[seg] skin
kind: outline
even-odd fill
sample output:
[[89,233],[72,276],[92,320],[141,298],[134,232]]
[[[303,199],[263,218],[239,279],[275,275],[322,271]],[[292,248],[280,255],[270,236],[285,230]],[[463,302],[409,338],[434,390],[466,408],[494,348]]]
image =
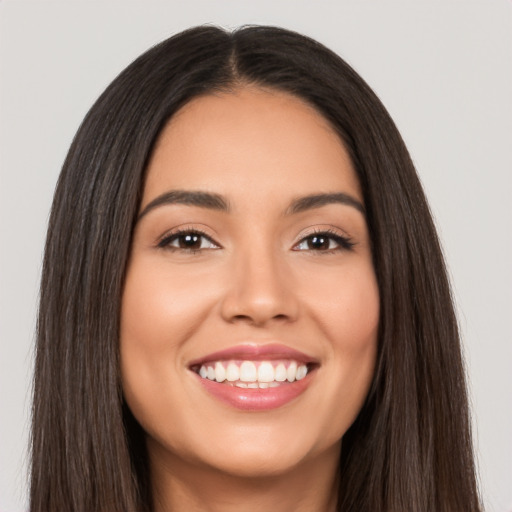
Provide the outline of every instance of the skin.
[[[288,207],[295,198],[316,193],[343,193],[362,203],[360,186],[346,150],[329,124],[317,111],[289,94],[245,85],[231,93],[202,96],[191,101],[174,116],[162,132],[149,165],[140,212],[161,194],[174,190],[192,190],[220,194],[229,202],[230,212],[183,204],[161,204],[144,213],[136,224],[122,303],[120,344],[123,387],[127,403],[146,432],[157,511],[334,511],[337,498],[337,469],[342,437],[356,417],[368,392],[375,365],[379,311],[379,297],[364,214],[352,204],[333,203],[291,214]],[[284,406],[267,411],[243,411],[222,402],[204,390],[189,363],[210,353],[245,343],[263,345],[276,342],[306,353],[319,363],[305,392]],[[180,238],[163,248],[158,245],[178,228],[203,231],[211,241],[203,238],[197,251],[180,247]],[[319,248],[310,244],[312,232],[326,230],[351,240],[352,248],[343,248],[333,239]]]

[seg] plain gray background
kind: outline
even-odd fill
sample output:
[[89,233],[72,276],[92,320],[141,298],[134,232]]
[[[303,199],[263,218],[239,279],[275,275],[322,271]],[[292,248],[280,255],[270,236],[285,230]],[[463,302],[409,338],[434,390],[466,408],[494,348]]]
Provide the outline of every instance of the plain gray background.
[[487,511],[512,512],[512,224],[511,194],[512,190],[512,3],[508,0],[444,1],[267,1],[250,2],[241,0],[171,2],[28,1],[0,1],[0,468],[0,512],[14,512],[26,510],[26,448],[28,437],[33,340],[39,277],[46,225],[55,181],[72,138],[90,105],[118,72],[149,46],[189,26],[205,23],[234,27],[248,23],[275,24],[296,30],[316,38],[343,56],[371,84],[394,118],[410,150],[427,193],[442,238],[451,276],[464,340],[483,493]]

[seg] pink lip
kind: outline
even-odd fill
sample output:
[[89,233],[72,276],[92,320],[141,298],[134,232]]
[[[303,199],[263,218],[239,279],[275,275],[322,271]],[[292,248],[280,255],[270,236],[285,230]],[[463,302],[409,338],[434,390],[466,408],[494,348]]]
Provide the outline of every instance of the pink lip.
[[200,384],[207,392],[217,399],[237,409],[248,411],[264,411],[281,407],[298,397],[307,389],[315,373],[313,368],[304,379],[290,383],[286,382],[277,387],[262,389],[241,388],[201,378],[196,371],[200,365],[210,362],[222,360],[250,360],[254,361],[288,359],[315,366],[319,363],[313,358],[303,353],[280,344],[259,345],[255,344],[247,344],[233,347],[212,353],[191,362],[189,367],[195,373]]
[[286,383],[278,387],[262,389],[239,388],[207,379],[204,379],[197,375],[200,383],[206,391],[221,401],[231,406],[241,410],[250,411],[262,411],[274,409],[281,407],[295,399],[305,391],[311,382],[312,375],[308,374],[304,379],[290,383]]
[[250,360],[255,361],[285,359],[291,359],[303,364],[310,363],[318,363],[315,359],[303,353],[284,345],[278,344],[256,345],[258,344],[247,344],[232,347],[209,354],[190,362],[189,367],[193,367],[213,361],[224,360]]

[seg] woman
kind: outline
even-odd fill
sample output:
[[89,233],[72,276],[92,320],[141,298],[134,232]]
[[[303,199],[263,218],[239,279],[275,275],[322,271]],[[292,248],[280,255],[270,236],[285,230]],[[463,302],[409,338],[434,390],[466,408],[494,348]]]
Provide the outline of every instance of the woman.
[[458,511],[480,510],[475,481],[465,384],[456,322],[440,248],[424,195],[402,140],[383,106],[361,78],[341,59],[311,39],[280,29],[254,26],[229,33],[213,27],[200,27],[178,34],[147,52],[120,74],[91,109],[72,144],[57,187],[48,234],[42,283],[33,407],[31,511],[177,510]]

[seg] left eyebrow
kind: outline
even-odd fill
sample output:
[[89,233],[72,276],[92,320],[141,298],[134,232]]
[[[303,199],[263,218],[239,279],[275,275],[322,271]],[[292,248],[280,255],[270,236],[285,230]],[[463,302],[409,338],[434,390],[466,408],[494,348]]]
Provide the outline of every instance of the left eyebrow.
[[341,192],[336,193],[326,193],[307,195],[293,200],[286,211],[286,215],[291,215],[303,212],[309,210],[319,208],[326,205],[333,204],[341,204],[350,206],[356,209],[365,216],[366,212],[362,203],[351,195]]

